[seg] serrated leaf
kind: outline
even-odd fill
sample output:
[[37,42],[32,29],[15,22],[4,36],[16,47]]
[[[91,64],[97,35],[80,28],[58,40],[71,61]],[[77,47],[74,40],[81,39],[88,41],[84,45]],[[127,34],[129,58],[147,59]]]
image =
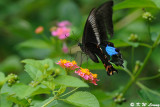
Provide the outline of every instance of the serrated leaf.
[[12,88],[7,85],[9,84],[4,84],[1,89],[0,92],[0,94],[6,94],[4,93],[10,94],[14,94],[13,90],[11,89]]
[[21,62],[26,63],[25,67],[25,71],[30,75],[32,79],[36,80],[41,77],[42,73],[43,71],[44,73],[45,68],[46,70],[45,65],[49,65],[48,66],[47,70],[49,74],[49,71],[52,71],[53,69],[53,65],[54,65],[52,60],[50,59],[40,60],[26,59]]
[[49,64],[47,65],[49,66],[47,70],[52,70],[53,68],[53,61],[51,59],[39,60],[30,59],[26,59],[22,61],[22,62],[32,66],[39,70],[43,71],[45,68],[44,69],[45,64]]
[[76,92],[65,99],[64,100],[64,101],[77,106],[84,107],[99,107],[100,106],[98,101],[96,97],[92,94],[88,92],[84,92],[81,91],[77,92]]
[[[53,97],[49,97],[49,98],[39,103],[37,103],[32,107],[41,107],[52,99],[53,99]],[[49,104],[46,106],[44,107],[52,107],[58,104],[57,100],[52,101],[50,104]]]
[[51,81],[42,81],[42,84],[46,86],[52,90],[54,90],[55,86],[55,85],[56,84]]
[[42,72],[34,67],[30,65],[25,65],[24,68],[26,69],[24,69],[29,75],[33,80],[39,80],[41,78],[42,74]]
[[115,4],[113,9],[116,10],[127,8],[143,8],[148,7],[157,8],[157,6],[150,0],[126,0],[122,2],[116,5]]
[[24,107],[25,107],[29,106],[29,104],[27,100],[28,99],[21,99],[13,95],[10,96],[9,97],[8,95],[7,100],[9,100],[15,103]]
[[9,95],[5,94],[1,94],[0,97],[0,107],[11,107],[13,103],[11,101],[7,100],[7,96]]
[[4,87],[2,87],[1,93],[8,93],[9,95],[14,94],[20,98],[21,99],[27,97],[33,96],[39,94],[49,94],[50,92],[51,91],[47,88],[45,88],[41,85],[36,86],[38,87],[33,87],[20,83],[16,84],[11,87],[8,87],[8,86],[6,83]]
[[66,86],[71,87],[89,87],[88,84],[87,84],[81,80],[75,77],[71,76],[63,75],[64,76],[59,76],[55,79],[54,80],[55,83],[57,84]]

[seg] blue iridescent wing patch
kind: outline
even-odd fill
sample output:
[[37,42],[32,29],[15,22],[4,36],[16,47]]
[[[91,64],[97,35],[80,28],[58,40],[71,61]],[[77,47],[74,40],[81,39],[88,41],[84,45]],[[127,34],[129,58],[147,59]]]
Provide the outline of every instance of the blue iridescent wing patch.
[[107,45],[105,49],[108,55],[112,56],[113,55],[117,55],[119,53],[117,52],[115,47],[109,46]]

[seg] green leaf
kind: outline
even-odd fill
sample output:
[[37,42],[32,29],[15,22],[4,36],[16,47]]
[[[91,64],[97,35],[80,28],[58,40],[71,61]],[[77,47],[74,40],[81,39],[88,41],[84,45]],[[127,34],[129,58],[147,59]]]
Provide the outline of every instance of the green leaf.
[[[139,91],[139,95],[142,96],[140,97],[150,103],[155,103],[153,104],[159,103],[160,96],[156,94],[150,92],[144,89],[142,89]],[[152,92],[156,92],[157,93],[156,91],[152,90]]]
[[[49,98],[45,100],[40,102],[41,103],[37,103],[32,107],[41,107],[52,99],[53,99],[53,97],[49,97]],[[57,100],[52,101],[50,104],[49,104],[46,106],[44,107],[52,107],[58,104]]]
[[116,47],[126,47],[130,46],[137,47],[139,46],[139,43],[135,42],[124,41],[120,39],[116,39],[109,41],[115,44],[113,45]]
[[88,92],[84,92],[80,91],[78,92],[76,92],[65,99],[63,101],[67,102],[74,105],[82,107],[99,107],[99,103],[96,97],[92,94]]
[[10,72],[17,71],[21,71],[22,69],[22,64],[20,62],[20,58],[17,56],[11,56],[7,57],[4,61],[0,63],[0,70],[4,72]]
[[86,83],[79,79],[75,77],[64,75],[63,76],[59,76],[55,79],[54,80],[55,83],[61,85],[62,85],[70,87],[89,87]]
[[36,79],[41,78],[42,74],[42,71],[43,73],[46,69],[45,65],[46,66],[47,65],[48,66],[47,71],[46,73],[50,74],[53,70],[54,69],[53,66],[54,65],[52,60],[50,59],[40,60],[26,59],[21,62],[26,63],[25,67],[25,71],[30,75],[33,80],[38,80]]
[[86,67],[87,64],[87,69],[92,70],[97,70],[104,69],[104,66],[102,62],[97,63],[93,62],[90,58],[88,61],[84,61],[83,59],[83,62],[82,67]]
[[91,93],[96,96],[96,97],[98,100],[99,101],[103,101],[107,99],[112,99],[114,95],[114,94],[109,93],[111,94],[109,94],[104,91],[100,90],[93,90]]
[[5,80],[5,74],[2,72],[0,72],[0,87],[4,84]]
[[114,40],[109,41],[115,44],[113,45],[116,47],[126,47],[131,45],[126,42],[122,40],[118,39],[114,39]]
[[51,48],[51,46],[44,41],[43,40],[35,39],[30,39],[32,40],[28,40],[19,44],[17,47],[18,48],[38,48],[42,49],[47,48]]
[[42,75],[42,72],[34,67],[30,65],[25,65],[24,68],[26,69],[24,69],[29,75],[33,80],[40,80]]
[[22,84],[16,84],[18,85],[14,85],[12,88],[12,89],[16,94],[19,98],[24,98],[30,96],[32,96],[40,94],[49,94],[50,92],[50,90],[42,87],[43,86],[39,85],[36,87],[32,87]]
[[0,94],[0,107],[12,107],[12,102],[7,99],[7,96],[9,95],[5,94]]
[[44,71],[46,69],[45,67],[46,63],[48,65],[48,69],[46,70],[52,70],[53,68],[53,61],[51,59],[39,60],[30,59],[26,59],[22,61],[22,62],[32,66],[41,71]]
[[116,5],[114,5],[114,10],[116,10],[128,8],[143,8],[148,7],[157,8],[157,6],[150,0],[126,0]]
[[9,100],[15,103],[24,107],[26,107],[30,105],[28,101],[26,100],[28,99],[21,99],[13,95],[10,96],[9,97],[8,95],[7,100]]
[[160,7],[160,0],[152,0],[152,2],[154,2],[159,9]]
[[20,98],[21,99],[27,97],[33,96],[39,94],[49,94],[50,92],[50,90],[49,89],[42,86],[43,85],[38,85],[37,87],[33,87],[20,83],[16,84],[11,87],[8,87],[7,83],[6,85],[5,83],[4,87],[2,87],[1,93],[8,93],[9,95],[14,94]]
[[12,88],[7,85],[9,84],[4,84],[1,89],[0,92],[2,94],[7,94],[5,93],[10,94],[14,94],[13,90],[11,89]]
[[55,86],[55,85],[56,84],[51,81],[42,81],[42,84],[46,86],[52,90],[54,90]]

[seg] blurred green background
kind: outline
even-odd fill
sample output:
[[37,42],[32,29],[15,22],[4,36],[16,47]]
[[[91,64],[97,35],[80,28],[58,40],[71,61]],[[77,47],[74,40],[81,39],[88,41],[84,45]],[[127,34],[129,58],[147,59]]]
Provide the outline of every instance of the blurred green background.
[[[83,34],[83,30],[86,19],[90,11],[94,7],[96,7],[105,2],[105,0],[1,0],[0,3],[0,71],[5,72],[6,75],[12,72],[19,75],[20,81],[27,83],[31,81],[30,77],[23,71],[23,66],[20,61],[27,58],[42,59],[47,58],[51,58],[53,59],[57,57],[61,58],[65,58],[71,55],[69,54],[65,54],[61,51],[56,49],[56,47],[62,47],[61,41],[56,42],[56,37],[52,37],[49,29],[57,24],[55,23],[65,20],[69,20],[72,24],[71,31],[72,29],[71,37],[66,40],[68,47],[72,50],[77,44],[77,42],[72,40],[79,37],[80,41]],[[150,32],[151,30],[152,39],[154,40],[156,35],[160,32],[160,13],[157,2],[153,2],[151,3],[147,0],[143,5],[136,0],[138,2],[135,5],[123,4],[123,0],[114,0],[113,22],[114,24],[114,37],[110,39],[119,39],[127,42],[131,34],[136,34],[138,37],[138,42],[150,43],[149,41],[148,28],[147,21],[142,18],[143,10],[148,11],[154,16],[154,20],[151,23]],[[125,72],[121,71],[113,76],[109,77],[103,68],[103,66],[101,63],[101,70],[95,70],[91,65],[90,67],[94,73],[98,73],[98,78],[101,80],[98,82],[98,86],[91,86],[90,91],[100,100],[102,106],[106,106],[111,104],[111,100],[107,100],[107,95],[110,96],[116,90],[120,89],[128,82],[129,76]],[[136,45],[131,46],[120,47],[123,58],[127,63],[127,67],[132,70],[136,62],[138,60],[142,63],[149,49],[135,44]],[[156,75],[160,66],[160,59],[159,55],[160,51],[160,45],[153,52],[144,70],[142,77]],[[143,102],[143,99],[139,95],[139,87],[133,85],[126,95],[127,101],[123,106],[128,106],[132,102],[140,101]],[[146,81],[142,81],[145,85],[154,90],[160,91],[160,85],[159,87],[160,78],[155,78],[157,79]],[[43,35],[35,34],[35,29],[40,25],[44,27]],[[49,45],[44,42],[44,36],[51,38],[54,45]],[[131,59],[131,52],[133,46],[135,46],[134,51],[134,60]],[[101,91],[107,92],[106,96],[100,95]],[[74,53],[72,55],[74,58]]]

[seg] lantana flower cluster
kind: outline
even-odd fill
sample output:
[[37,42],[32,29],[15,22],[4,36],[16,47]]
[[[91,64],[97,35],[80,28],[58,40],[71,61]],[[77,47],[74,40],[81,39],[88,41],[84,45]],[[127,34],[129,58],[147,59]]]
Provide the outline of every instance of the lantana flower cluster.
[[68,61],[65,59],[62,60],[61,58],[60,61],[57,61],[59,62],[55,64],[57,64],[61,66],[61,67],[66,69],[69,70],[74,70],[78,68],[79,68],[79,67],[75,61],[69,62],[71,61]]
[[63,68],[64,68],[68,70],[75,70],[75,73],[79,75],[79,76],[85,80],[90,81],[88,82],[95,84],[93,85],[97,85],[97,83],[95,82],[99,81],[97,78],[97,74],[95,74],[91,73],[88,69],[86,69],[79,67],[75,61],[69,62],[71,61],[68,61],[65,59],[62,60],[61,58],[59,62],[58,60],[58,63],[55,63],[61,66]]
[[74,72],[76,73],[81,77],[84,79],[89,81],[95,85],[97,85],[96,82],[100,80],[97,79],[97,74],[95,74],[91,73],[88,69],[79,68],[81,69],[79,69],[76,71]]
[[62,40],[65,39],[70,36],[70,33],[71,29],[69,28],[71,25],[72,24],[68,21],[64,21],[57,23],[57,27],[53,27],[55,28],[51,31],[52,36],[58,36],[58,38]]

